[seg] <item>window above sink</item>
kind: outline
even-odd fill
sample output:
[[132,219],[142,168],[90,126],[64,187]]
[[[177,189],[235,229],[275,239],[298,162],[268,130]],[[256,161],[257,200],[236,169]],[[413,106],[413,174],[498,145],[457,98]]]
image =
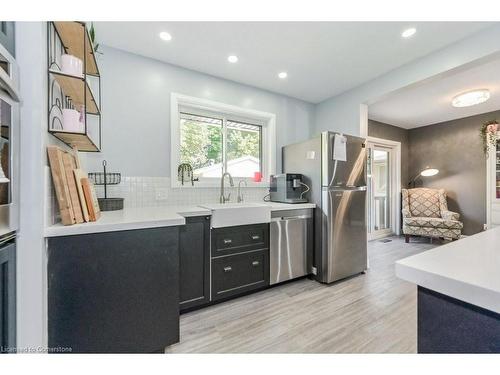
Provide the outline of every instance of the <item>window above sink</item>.
[[[268,187],[268,176],[275,173],[276,154],[275,115],[270,113],[263,112],[198,98],[190,97],[178,94],[172,94],[171,103],[171,178],[173,187],[212,187],[220,185],[220,178],[224,172],[228,172],[237,180],[245,180],[248,187]],[[194,184],[188,183],[181,184],[177,177],[178,165],[188,163],[193,169],[194,178],[198,180]],[[261,182],[254,181],[260,174]]]

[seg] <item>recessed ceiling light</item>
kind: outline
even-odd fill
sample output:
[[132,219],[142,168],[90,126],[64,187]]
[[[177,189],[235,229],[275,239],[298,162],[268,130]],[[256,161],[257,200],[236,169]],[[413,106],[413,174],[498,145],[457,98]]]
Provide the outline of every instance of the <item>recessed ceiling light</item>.
[[278,76],[280,79],[284,79],[287,78],[287,72],[280,72],[278,75]]
[[165,41],[170,41],[172,38],[171,34],[167,32],[163,31],[165,32],[160,32],[159,35],[160,38]]
[[410,28],[409,28],[403,31],[401,35],[404,38],[408,38],[412,36],[416,33],[416,28],[412,28],[414,27]]
[[478,90],[474,90],[462,93],[457,95],[453,98],[451,103],[453,107],[467,107],[479,104],[487,101],[490,97],[490,93],[488,89],[480,89]]
[[234,63],[238,62],[238,57],[235,55],[231,55],[229,56],[228,56],[227,60],[229,61],[227,62]]

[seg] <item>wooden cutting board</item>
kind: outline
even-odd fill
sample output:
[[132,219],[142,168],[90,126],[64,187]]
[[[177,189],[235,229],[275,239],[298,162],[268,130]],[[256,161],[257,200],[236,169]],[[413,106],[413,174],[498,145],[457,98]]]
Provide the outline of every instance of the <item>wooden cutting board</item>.
[[74,171],[76,168],[76,163],[74,157],[71,153],[67,152],[63,152],[62,156],[68,188],[74,215],[76,223],[80,223],[84,222],[84,219],[79,194],[74,175]]
[[59,207],[61,219],[63,225],[71,225],[76,223],[75,215],[74,214],[70,192],[68,186],[65,167],[64,168],[63,157],[64,151],[56,146],[48,146],[47,148],[48,156],[55,192]]
[[81,169],[78,168],[73,170],[75,181],[76,187],[78,191],[79,198],[81,206],[83,218],[86,222],[90,221],[89,214],[85,197],[82,183],[82,179],[87,177],[86,173]]
[[88,178],[82,178],[81,181],[86,202],[87,202],[87,206],[89,213],[89,217],[90,221],[97,221],[100,217],[100,210],[96,193],[93,185]]

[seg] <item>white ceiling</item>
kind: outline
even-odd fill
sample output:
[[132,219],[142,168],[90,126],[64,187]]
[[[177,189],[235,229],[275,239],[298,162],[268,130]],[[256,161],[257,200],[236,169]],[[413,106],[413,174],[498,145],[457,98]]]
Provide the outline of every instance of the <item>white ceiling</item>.
[[[443,78],[438,78],[414,87],[403,90],[390,96],[386,99],[369,106],[369,118],[375,120],[408,129],[414,128],[493,111],[500,109],[500,59],[498,59]],[[470,107],[456,108],[451,105],[451,101],[454,96],[466,91],[485,88],[489,89],[491,95],[489,100],[484,103]]]
[[[100,43],[212,75],[316,103],[357,86],[389,71],[461,39],[492,24],[476,22],[95,22],[96,36]],[[409,26],[417,27],[417,32],[411,39],[403,39],[400,33]],[[157,35],[162,31],[168,31],[174,38],[169,42],[163,42]],[[229,64],[226,57],[231,54],[239,56],[239,63]],[[281,71],[288,71],[288,79],[280,80],[276,74]]]

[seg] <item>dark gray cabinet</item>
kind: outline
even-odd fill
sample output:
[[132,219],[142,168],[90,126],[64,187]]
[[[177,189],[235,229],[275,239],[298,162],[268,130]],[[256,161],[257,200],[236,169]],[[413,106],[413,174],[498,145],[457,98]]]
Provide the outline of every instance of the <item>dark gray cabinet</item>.
[[417,331],[417,353],[437,353],[441,354],[460,353],[500,353],[500,314],[428,289],[418,286],[417,303],[417,314],[418,318]]
[[190,217],[186,218],[186,224],[180,227],[179,252],[180,280],[180,310],[184,311],[210,303],[210,216],[203,216],[201,217]]
[[269,255],[268,250],[257,250],[213,259],[212,264],[213,281],[212,286],[212,295],[214,301],[238,295],[258,289],[262,288],[269,285]]
[[251,225],[247,225],[230,227],[216,228],[212,229],[212,257],[216,257],[238,253],[260,249],[264,249],[269,247],[269,224],[255,224]]
[[15,57],[15,22],[11,21],[0,21],[0,44],[4,46],[4,47],[11,55]]
[[53,348],[71,348],[71,352],[99,353],[146,352],[162,351],[166,346],[179,341],[179,227],[155,228],[59,237],[48,239],[48,347]]
[[233,297],[269,286],[269,224],[249,225],[212,229],[212,238],[211,243],[212,247],[211,256],[212,275],[211,282],[211,297],[213,302]]
[[15,352],[16,340],[16,250],[15,243],[10,243],[0,248],[0,353]]

